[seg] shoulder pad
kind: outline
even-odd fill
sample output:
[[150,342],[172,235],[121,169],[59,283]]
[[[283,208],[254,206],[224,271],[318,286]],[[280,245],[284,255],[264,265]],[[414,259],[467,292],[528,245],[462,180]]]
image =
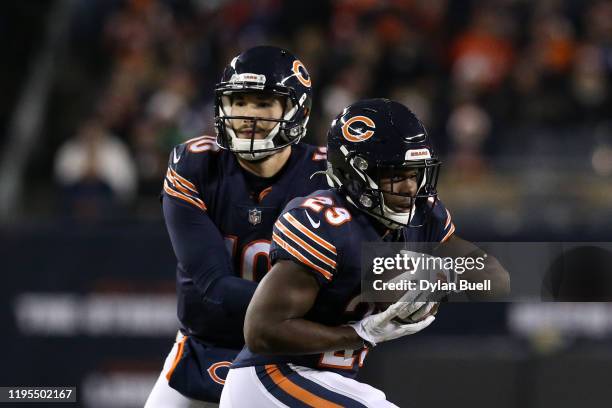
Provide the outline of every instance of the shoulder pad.
[[217,153],[220,149],[216,144],[215,138],[211,136],[201,136],[187,141],[174,147],[170,153],[167,170],[164,182],[164,194],[205,211],[206,206],[200,190],[201,186],[201,180],[205,173],[210,157],[205,152]]
[[314,272],[318,280],[322,283],[326,283],[332,279],[337,267],[338,251],[341,233],[339,227],[352,220],[350,213],[346,208],[335,207],[332,197],[325,191],[318,191],[307,197],[302,197],[294,199],[283,212],[274,226],[272,248],[277,250],[276,258],[291,259],[305,266]]
[[432,211],[431,216],[432,229],[435,231],[434,236],[435,240],[442,242],[444,242],[450,238],[455,232],[455,228],[450,211],[445,207],[441,200],[438,199]]

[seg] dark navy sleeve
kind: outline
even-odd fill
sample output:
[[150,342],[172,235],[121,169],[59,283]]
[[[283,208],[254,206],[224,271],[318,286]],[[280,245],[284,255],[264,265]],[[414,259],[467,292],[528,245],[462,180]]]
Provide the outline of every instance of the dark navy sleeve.
[[[220,306],[231,316],[244,316],[251,298],[256,288],[256,283],[234,276],[230,257],[227,253],[224,241],[219,231],[207,214],[186,204],[163,197],[163,209],[166,225],[179,266],[185,275],[191,279],[202,295],[203,303],[202,313],[206,313],[205,307],[208,301]],[[242,330],[243,319],[234,319],[230,322],[235,322]],[[221,326],[226,327],[230,321],[224,320]]]
[[455,228],[450,211],[445,207],[442,201],[438,200],[432,212],[430,220],[430,236],[432,242],[446,242],[455,232]]
[[333,278],[336,269],[338,253],[328,224],[322,219],[321,214],[306,208],[297,207],[283,213],[274,225],[270,254],[272,264],[281,259],[291,260],[300,264],[310,270],[321,285],[327,285]]
[[207,209],[204,198],[201,191],[201,180],[204,176],[207,159],[206,155],[194,154],[189,150],[191,144],[185,143],[174,147],[170,154],[168,165],[163,185],[163,195],[181,203],[187,204],[202,211],[206,211]]
[[[227,252],[224,240],[220,232],[206,211],[205,197],[198,191],[203,184],[202,179],[206,177],[204,169],[205,155],[190,154],[185,145],[178,145],[170,154],[169,166],[164,183],[164,193],[161,198],[166,225],[178,263],[178,267],[185,277],[192,280],[202,297],[202,313],[207,313],[206,306],[212,303],[217,307],[221,306],[227,315],[218,317],[225,320],[220,325],[220,330],[230,324],[238,325],[241,332],[246,309],[255,290],[256,283],[235,277],[230,256]],[[228,317],[240,316],[243,318],[225,319]]]

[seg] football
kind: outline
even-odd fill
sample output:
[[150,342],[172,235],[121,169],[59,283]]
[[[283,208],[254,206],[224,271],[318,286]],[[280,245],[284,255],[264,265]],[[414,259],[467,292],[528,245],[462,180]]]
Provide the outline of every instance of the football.
[[439,306],[439,302],[415,302],[414,307],[415,305],[416,311],[412,307],[410,312],[404,316],[396,316],[394,320],[401,323],[416,323],[430,316],[436,316]]

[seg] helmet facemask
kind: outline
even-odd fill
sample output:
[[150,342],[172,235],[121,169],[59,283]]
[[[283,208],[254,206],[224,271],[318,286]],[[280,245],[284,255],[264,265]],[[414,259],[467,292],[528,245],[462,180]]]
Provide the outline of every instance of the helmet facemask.
[[[440,161],[436,159],[413,160],[395,164],[372,163],[357,155],[351,157],[345,157],[346,166],[342,169],[333,169],[333,175],[328,175],[328,179],[334,186],[342,188],[346,193],[349,200],[352,204],[376,218],[385,226],[392,229],[398,229],[404,227],[419,227],[424,224],[437,202],[437,194],[436,187],[438,179]],[[416,180],[417,188],[415,194],[397,192],[393,181],[397,175],[403,177],[407,170],[417,170]],[[406,207],[408,211],[397,211],[391,208],[388,202],[393,200],[385,200],[385,196],[403,199],[402,207]],[[423,217],[414,218],[418,212],[422,213]],[[343,176],[343,172],[352,172],[352,175]],[[390,183],[381,183],[383,179],[390,180]]]
[[[261,160],[276,153],[282,149],[299,141],[306,133],[307,116],[302,122],[296,117],[300,111],[300,103],[292,90],[258,90],[247,88],[236,90],[229,87],[221,87],[217,89],[215,126],[217,133],[217,142],[219,146],[235,153],[244,160],[253,161]],[[250,116],[232,115],[232,104],[233,96],[238,92],[264,92],[268,95],[283,97],[284,101],[283,112],[279,118],[266,118]],[[248,121],[250,137],[238,137],[235,122]],[[257,139],[256,130],[269,129],[271,124],[275,124],[263,139]]]
[[[370,183],[369,193],[377,196],[377,205],[372,207],[372,213],[386,226],[393,229],[404,227],[421,227],[427,217],[414,218],[418,210],[428,216],[432,211],[437,199],[436,187],[439,167],[439,163],[422,163],[406,162],[401,164],[389,166],[377,165],[374,170],[367,175],[369,185]],[[406,172],[416,171],[416,189],[415,194],[399,192],[395,185],[404,181],[394,181],[397,176],[401,179],[406,177]],[[393,201],[402,202],[405,211],[397,211],[392,208]],[[365,200],[360,198],[360,205],[370,204]],[[390,181],[383,184],[382,179]]]

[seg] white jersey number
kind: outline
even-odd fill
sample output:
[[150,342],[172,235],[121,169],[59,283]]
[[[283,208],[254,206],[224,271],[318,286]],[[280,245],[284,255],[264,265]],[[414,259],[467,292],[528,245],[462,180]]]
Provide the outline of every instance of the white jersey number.
[[[271,267],[270,263],[269,254],[271,241],[263,239],[253,241],[244,246],[240,259],[240,274],[241,278],[252,281],[263,278],[260,276],[255,276],[255,269],[261,256],[267,261],[268,271]],[[236,255],[237,237],[227,235],[225,239],[226,248],[232,260]]]

